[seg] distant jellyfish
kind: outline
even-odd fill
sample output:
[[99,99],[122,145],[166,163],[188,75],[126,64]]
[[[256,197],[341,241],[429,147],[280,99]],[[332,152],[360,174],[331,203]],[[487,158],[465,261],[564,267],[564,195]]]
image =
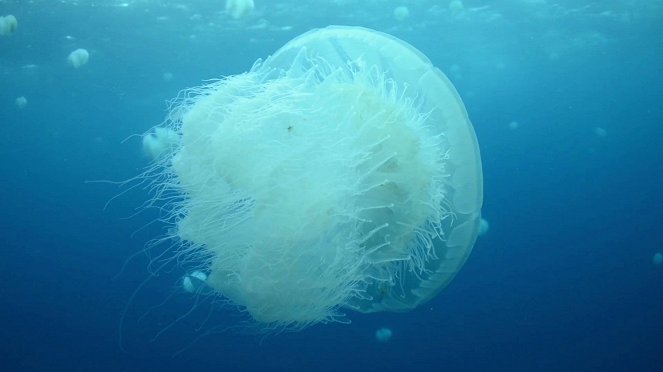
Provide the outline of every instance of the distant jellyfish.
[[483,236],[489,231],[490,227],[489,223],[486,219],[482,218],[480,220],[479,229],[479,233],[478,231],[479,236]]
[[399,21],[402,21],[409,17],[410,14],[409,9],[407,6],[399,6],[395,8],[394,7],[393,14],[395,19]]
[[179,135],[174,131],[172,129],[160,127],[156,127],[153,131],[143,136],[142,142],[143,150],[152,160],[157,160],[169,153],[174,149],[179,142]]
[[197,270],[183,276],[182,281],[182,287],[186,292],[191,293],[197,293],[205,286],[205,282],[207,278],[207,274],[201,271]]
[[517,121],[512,121],[508,123],[508,125],[509,129],[514,130],[518,129],[520,125]]
[[7,36],[5,35],[10,35],[16,30],[18,25],[16,17],[13,15],[9,15],[5,16],[0,16],[0,35]]
[[449,74],[453,76],[455,78],[453,79],[458,79],[458,80],[462,78],[462,68],[457,64],[452,64],[449,68]]
[[595,127],[594,129],[594,133],[597,137],[601,137],[602,138],[607,136],[607,131],[603,128],[599,127]]
[[659,252],[657,252],[653,255],[652,260],[653,264],[659,266],[657,265],[661,265],[663,262],[663,253]]
[[89,58],[89,53],[86,49],[77,49],[70,53],[67,59],[68,63],[75,68],[83,67],[88,62]]
[[172,80],[174,76],[172,72],[164,72],[162,75],[163,80],[166,81],[170,81]]
[[18,109],[22,109],[26,107],[27,103],[27,101],[26,97],[22,96],[15,98],[15,104]]
[[240,19],[245,17],[249,15],[254,9],[255,5],[253,0],[226,0],[225,11],[234,19]]
[[385,343],[389,341],[392,338],[393,334],[392,330],[389,328],[384,327],[379,329],[375,332],[375,337],[378,342]]
[[454,15],[459,13],[464,10],[464,6],[461,0],[452,0],[448,5],[449,10],[450,10]]

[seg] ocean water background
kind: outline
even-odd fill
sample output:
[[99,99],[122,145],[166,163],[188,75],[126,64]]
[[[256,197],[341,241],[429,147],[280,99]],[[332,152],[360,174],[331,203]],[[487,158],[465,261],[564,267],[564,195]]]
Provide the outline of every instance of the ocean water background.
[[[0,364],[2,370],[123,371],[169,370],[370,371],[458,371],[663,370],[663,265],[654,264],[652,255],[663,250],[663,1],[551,1],[542,0],[462,1],[463,8],[450,7],[447,1],[422,0],[400,1],[256,1],[256,9],[247,19],[233,20],[223,12],[223,1],[114,1],[0,1],[0,15],[15,14],[20,25],[13,35],[0,37],[0,250],[0,320]],[[148,276],[149,257],[140,254],[128,261],[149,240],[163,235],[167,226],[152,222],[159,215],[152,211],[132,215],[149,196],[143,188],[129,190],[103,208],[108,200],[128,189],[91,180],[126,180],[138,175],[147,164],[138,135],[164,120],[168,101],[185,88],[199,85],[205,80],[243,72],[294,37],[310,29],[332,24],[359,25],[390,33],[417,47],[454,82],[473,121],[482,153],[485,189],[483,214],[491,225],[456,278],[432,301],[409,313],[347,314],[351,324],[329,324],[263,338],[242,327],[244,316],[234,308],[211,307],[177,288],[184,271],[174,267],[151,279],[132,296]],[[77,47],[90,50],[90,62],[78,70],[67,65],[66,56]],[[379,327],[390,327],[394,337],[387,343],[377,342],[373,334]],[[396,6],[408,6],[410,16],[399,21],[392,14]],[[28,99],[22,110],[14,104],[19,95]],[[125,312],[120,348],[120,320]]]

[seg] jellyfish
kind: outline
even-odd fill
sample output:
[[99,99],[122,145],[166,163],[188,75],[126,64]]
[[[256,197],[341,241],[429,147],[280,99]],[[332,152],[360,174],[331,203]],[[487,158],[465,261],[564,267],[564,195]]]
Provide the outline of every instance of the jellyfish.
[[208,275],[201,271],[197,270],[183,276],[182,281],[182,287],[186,292],[191,293],[198,293],[201,289],[205,287],[205,281]]
[[435,297],[454,277],[469,256],[478,233],[483,193],[481,162],[476,136],[460,97],[448,79],[416,48],[390,35],[360,27],[330,26],[300,35],[243,74],[226,77],[180,94],[164,124],[179,137],[174,149],[147,173],[154,176],[156,198],[164,194],[165,211],[171,211],[169,237],[180,242],[177,260],[204,262],[210,292],[246,311],[257,325],[270,329],[299,329],[318,323],[345,321],[347,312],[409,311]]
[[238,19],[243,18],[249,15],[254,9],[255,5],[253,0],[226,0],[225,9],[228,14],[234,19]]
[[175,148],[179,140],[179,135],[173,130],[169,128],[155,127],[152,131],[144,135],[142,139],[142,143],[143,151],[153,160],[158,160]]
[[72,67],[77,68],[84,66],[88,62],[89,58],[89,52],[85,49],[79,48],[70,53],[67,59],[68,62]]
[[464,10],[464,6],[461,0],[452,0],[448,5],[448,7],[452,14],[456,15],[458,14]]
[[410,14],[409,9],[407,6],[399,6],[395,8],[394,8],[393,12],[394,18],[398,21],[402,21],[409,17]]
[[389,328],[384,327],[379,329],[375,332],[375,337],[378,342],[385,343],[389,341],[392,337],[393,333],[391,329]]
[[17,18],[13,15],[9,15],[5,16],[0,16],[0,35],[7,36],[5,35],[10,35],[17,29],[18,25]]
[[607,131],[603,128],[599,127],[595,127],[593,131],[594,131],[594,134],[598,137],[603,138],[607,136]]
[[663,255],[661,252],[657,252],[653,255],[652,259],[652,263],[657,266],[662,264],[663,262]]
[[15,99],[15,104],[18,109],[24,109],[27,105],[28,102],[26,97],[24,96],[20,96]]
[[480,220],[478,236],[482,236],[486,234],[487,234],[490,228],[490,225],[487,219],[481,218]]

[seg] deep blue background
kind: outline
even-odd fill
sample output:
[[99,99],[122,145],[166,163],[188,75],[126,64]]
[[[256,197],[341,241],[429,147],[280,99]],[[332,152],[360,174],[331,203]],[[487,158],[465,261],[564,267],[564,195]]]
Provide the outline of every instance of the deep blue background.
[[[651,263],[654,252],[663,251],[663,149],[663,3],[656,1],[465,1],[465,10],[452,15],[445,1],[259,1],[250,19],[235,22],[222,13],[222,1],[159,1],[93,2],[17,1],[0,1],[0,15],[15,14],[20,23],[16,34],[0,38],[0,252],[0,364],[3,370],[90,370],[107,371],[176,370],[378,371],[663,370],[663,266]],[[174,268],[149,281],[130,303],[123,328],[124,352],[118,345],[118,329],[123,310],[147,274],[148,259],[140,254],[114,279],[126,260],[150,239],[162,235],[166,226],[148,223],[157,216],[149,212],[127,219],[149,195],[140,189],[127,192],[103,210],[105,202],[124,189],[85,180],[124,180],[136,176],[147,163],[137,137],[122,140],[162,122],[167,100],[206,79],[243,72],[300,33],[330,24],[360,25],[386,31],[415,45],[451,78],[463,98],[476,129],[482,153],[485,187],[484,215],[492,224],[455,280],[434,300],[412,312],[400,314],[347,314],[352,324],[319,325],[302,331],[262,339],[242,327],[242,316],[234,309],[200,305],[181,321],[173,322],[192,308],[196,300],[175,287],[183,269]],[[76,70],[66,64],[67,53],[82,46],[91,53],[89,64]],[[391,328],[395,335],[389,343],[376,343],[373,333],[383,325]],[[409,4],[411,17],[399,23],[392,16],[394,6]],[[16,109],[14,99],[22,95],[29,99],[25,109]],[[185,348],[211,328],[219,330]],[[152,340],[169,323],[174,326]]]

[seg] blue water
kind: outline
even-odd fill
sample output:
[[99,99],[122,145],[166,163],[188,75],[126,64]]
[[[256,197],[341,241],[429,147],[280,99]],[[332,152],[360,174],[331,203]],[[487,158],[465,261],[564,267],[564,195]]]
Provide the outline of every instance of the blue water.
[[[279,1],[257,0],[254,14],[237,22],[224,14],[222,0],[31,1],[0,1],[0,15],[15,14],[20,25],[14,34],[0,37],[0,250],[0,369],[22,371],[209,371],[663,371],[663,265],[654,265],[652,255],[663,250],[663,44],[663,2],[644,0],[618,1],[543,0],[463,1],[464,8],[452,13],[444,1]],[[200,85],[203,80],[244,72],[298,34],[331,24],[359,25],[385,31],[416,46],[449,75],[463,99],[476,130],[482,154],[485,188],[483,215],[491,225],[456,278],[433,300],[409,313],[347,314],[351,324],[329,324],[263,338],[242,326],[245,317],[235,308],[196,304],[194,297],[175,288],[184,271],[173,266],[132,294],[148,275],[149,258],[140,254],[122,269],[127,259],[167,229],[151,211],[131,216],[149,195],[144,189],[132,189],[103,207],[109,199],[128,188],[89,180],[126,180],[137,175],[149,163],[141,151],[139,134],[164,120],[168,101],[184,88]],[[66,56],[75,48],[88,48],[91,61],[79,70],[66,65]],[[377,343],[374,332],[388,326],[394,335],[388,343]],[[394,19],[393,8],[407,4],[411,15],[401,22]],[[14,104],[19,95],[28,99],[22,110]]]

